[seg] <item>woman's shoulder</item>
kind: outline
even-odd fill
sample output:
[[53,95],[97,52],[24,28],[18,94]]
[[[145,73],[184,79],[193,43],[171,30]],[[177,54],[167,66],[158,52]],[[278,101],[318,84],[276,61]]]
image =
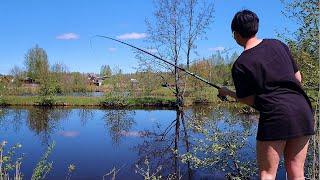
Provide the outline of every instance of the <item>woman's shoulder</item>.
[[279,46],[283,48],[283,47],[287,49],[288,48],[287,44],[278,39],[265,39],[263,40],[267,43],[266,44],[275,46]]
[[259,45],[248,50],[243,51],[233,64],[233,67],[243,68],[247,68],[251,69],[251,67],[255,67],[260,63],[265,62],[263,61],[271,56],[274,56],[274,54],[279,54],[274,51],[283,51],[283,50],[287,51],[287,45],[281,41],[277,39],[264,38],[262,41]]

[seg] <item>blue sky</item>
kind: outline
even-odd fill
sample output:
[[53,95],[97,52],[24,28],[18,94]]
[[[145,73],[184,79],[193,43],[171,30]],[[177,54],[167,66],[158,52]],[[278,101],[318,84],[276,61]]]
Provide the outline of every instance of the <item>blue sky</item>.
[[[153,0],[56,0],[52,1],[36,0],[2,0],[0,8],[0,74],[8,74],[13,66],[16,65],[23,67],[24,57],[28,50],[37,44],[46,50],[48,54],[50,64],[61,62],[68,66],[69,71],[90,72],[99,72],[101,65],[108,64],[113,68],[119,67],[126,72],[133,72],[137,64],[134,54],[129,48],[103,39],[94,39],[91,48],[90,41],[92,36],[98,34],[121,38],[130,43],[143,47],[143,42],[146,31],[145,19],[152,17],[153,9]],[[234,48],[235,51],[241,52],[241,48],[234,42],[231,36],[230,23],[234,14],[238,11],[245,8],[256,12],[260,19],[260,28],[258,36],[262,38],[276,38],[276,32],[283,32],[285,27],[291,30],[296,28],[295,24],[284,17],[281,12],[283,6],[279,0],[270,0],[266,1],[258,0],[214,0],[215,5],[214,20],[207,32],[207,40],[201,40],[198,44],[198,48],[199,58],[207,57],[214,53],[213,49],[226,48]]]

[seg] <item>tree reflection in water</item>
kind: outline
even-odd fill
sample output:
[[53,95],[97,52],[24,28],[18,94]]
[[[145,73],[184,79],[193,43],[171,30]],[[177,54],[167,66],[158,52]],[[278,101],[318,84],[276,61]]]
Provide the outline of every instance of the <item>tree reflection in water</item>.
[[84,108],[80,108],[82,109],[78,109],[80,121],[81,121],[81,125],[84,126],[87,124],[88,120],[91,120],[94,116],[95,112],[96,113],[94,109]]
[[186,127],[183,110],[176,110],[176,116],[174,120],[166,127],[161,126],[159,123],[153,131],[147,130],[144,133],[145,135],[143,143],[139,144],[135,148],[138,152],[139,158],[137,164],[141,168],[147,158],[150,162],[150,166],[156,169],[161,167],[159,174],[164,177],[169,177],[172,179],[178,179],[182,177],[184,178],[191,179],[192,177],[192,171],[188,162],[186,168],[181,162],[179,156],[180,153],[189,152],[190,146],[188,131]]
[[69,117],[70,110],[66,109],[56,108],[50,108],[38,107],[36,108],[29,108],[28,110],[27,121],[29,128],[39,136],[42,143],[44,144],[48,144],[48,146],[51,139],[51,135],[57,131],[59,127],[59,121],[63,119],[67,119],[68,115]]
[[253,146],[249,142],[248,137],[254,135],[256,131],[252,115],[241,115],[236,111],[221,108],[219,109],[211,110],[211,119],[204,116],[203,110],[197,111],[190,113],[192,121],[189,121],[189,128],[193,130],[197,136],[194,140],[193,149],[191,153],[186,153],[182,155],[182,160],[191,162],[193,168],[198,168],[209,174],[219,170],[225,176],[229,178],[234,178],[247,179],[256,176],[256,169]]
[[22,118],[25,112],[24,110],[20,109],[16,109],[0,108],[0,130],[6,130],[9,128],[13,128],[14,132],[19,132],[19,131],[22,126],[24,122],[24,119]]
[[253,121],[248,121],[246,117],[239,118],[239,114],[233,113],[223,109],[218,110],[201,106],[202,107],[194,107],[185,111],[181,110],[176,110],[176,118],[171,122],[169,126],[165,127],[159,124],[154,130],[145,132],[144,142],[134,147],[138,152],[139,158],[137,165],[141,168],[147,158],[154,172],[160,167],[162,167],[159,173],[164,177],[172,177],[185,179],[204,178],[214,178],[220,176],[247,178],[255,175],[255,164],[252,160],[252,149],[248,143],[248,138],[252,133]]
[[105,125],[109,132],[113,143],[115,145],[119,145],[121,141],[121,139],[125,134],[129,132],[132,127],[135,123],[134,116],[136,114],[135,111],[131,110],[125,110],[122,109],[118,110],[106,110],[106,112],[104,116]]

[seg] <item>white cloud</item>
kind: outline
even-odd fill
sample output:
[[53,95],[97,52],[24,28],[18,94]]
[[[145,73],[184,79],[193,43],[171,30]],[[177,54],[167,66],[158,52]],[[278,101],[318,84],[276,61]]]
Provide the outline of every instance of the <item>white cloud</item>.
[[63,34],[56,36],[56,39],[63,40],[74,40],[79,39],[79,35],[74,33],[66,33],[64,34]]
[[221,51],[225,50],[225,48],[220,46],[219,47],[209,48],[210,51]]
[[118,39],[122,40],[137,39],[142,39],[148,36],[147,35],[146,33],[138,33],[132,32],[134,33],[128,33],[117,36]]
[[109,52],[114,52],[118,49],[111,47],[107,49]]

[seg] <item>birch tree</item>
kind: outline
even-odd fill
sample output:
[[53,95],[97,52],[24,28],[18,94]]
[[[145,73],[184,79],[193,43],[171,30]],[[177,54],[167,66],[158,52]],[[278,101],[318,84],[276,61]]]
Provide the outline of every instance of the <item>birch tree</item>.
[[[154,16],[152,20],[147,20],[147,25],[148,41],[152,49],[156,51],[158,56],[171,61],[177,66],[183,65],[184,67],[189,68],[191,59],[193,54],[196,54],[196,41],[204,37],[207,29],[212,21],[213,15],[213,3],[207,3],[203,0],[158,0],[154,2]],[[165,70],[171,72],[174,78],[174,93],[176,98],[177,106],[182,108],[184,105],[184,92],[186,87],[183,74],[181,74],[177,68],[170,67],[160,63],[160,66],[164,66]]]

